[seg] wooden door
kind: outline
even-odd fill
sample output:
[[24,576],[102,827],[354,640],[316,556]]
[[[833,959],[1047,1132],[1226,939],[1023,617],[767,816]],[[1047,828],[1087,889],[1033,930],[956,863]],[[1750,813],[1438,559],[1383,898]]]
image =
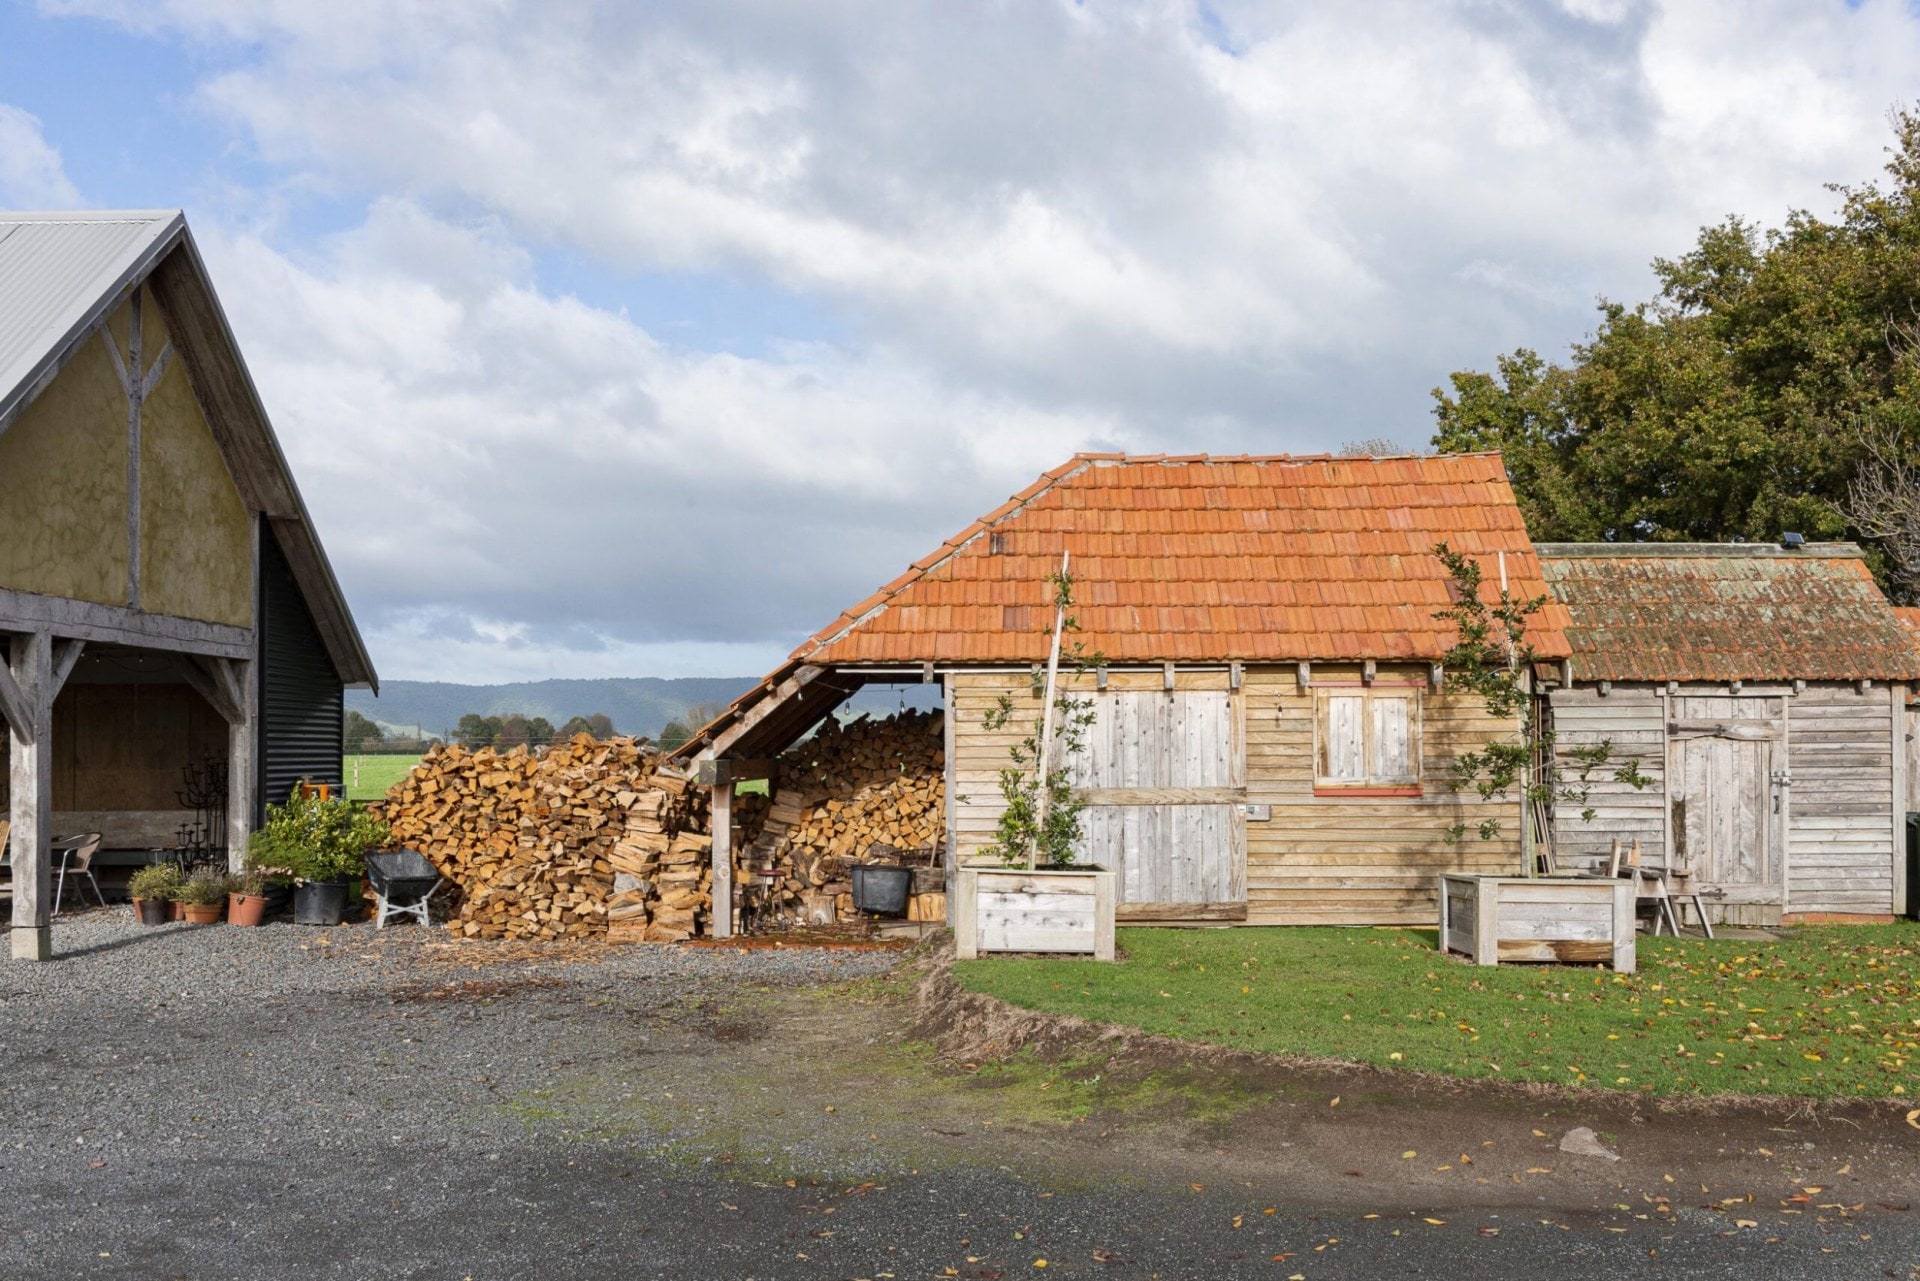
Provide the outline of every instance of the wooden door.
[[1777,903],[1783,901],[1783,791],[1776,778],[1786,768],[1783,699],[1712,696],[1675,698],[1668,730],[1671,864],[1691,868],[1700,883],[1723,890],[1729,903]]
[[1115,871],[1120,916],[1124,919],[1192,919],[1244,915],[1246,896],[1244,817],[1239,806],[1245,795],[1244,754],[1240,743],[1237,696],[1226,691],[1108,691],[1094,695],[1086,748],[1073,762],[1073,783],[1089,801],[1084,817],[1083,854]]

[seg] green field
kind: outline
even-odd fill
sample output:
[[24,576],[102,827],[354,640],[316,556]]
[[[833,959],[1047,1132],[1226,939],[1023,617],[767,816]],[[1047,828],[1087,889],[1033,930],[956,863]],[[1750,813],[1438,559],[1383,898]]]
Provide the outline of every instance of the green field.
[[1651,1094],[1733,1094],[1829,1097],[1912,1097],[1920,1045],[1920,924],[1797,927],[1778,940],[1640,938],[1638,974],[1621,976],[1602,968],[1522,965],[1477,968],[1437,954],[1432,931],[1341,929],[1120,930],[1123,964],[1066,959],[984,958],[954,967],[962,986],[1032,1008],[1136,1027],[1166,1036],[1264,1052],[1363,1062],[1385,1068]]
[[347,796],[350,801],[366,801],[382,799],[389,788],[405,776],[421,758],[417,755],[346,755],[343,762],[343,772],[347,790]]

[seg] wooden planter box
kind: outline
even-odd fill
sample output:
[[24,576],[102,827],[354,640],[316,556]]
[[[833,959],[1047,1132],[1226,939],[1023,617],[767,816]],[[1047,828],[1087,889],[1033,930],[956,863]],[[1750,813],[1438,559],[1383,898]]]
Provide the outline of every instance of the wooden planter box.
[[957,869],[956,894],[950,917],[955,933],[958,959],[971,959],[986,952],[1044,952],[1089,954],[1098,960],[1114,960],[1115,873],[1097,866],[1059,870],[1010,870],[995,866],[963,866]]
[[1516,961],[1609,963],[1619,973],[1635,971],[1635,886],[1632,880],[1591,878],[1443,875],[1439,881],[1440,945],[1445,951],[1462,953],[1483,967]]

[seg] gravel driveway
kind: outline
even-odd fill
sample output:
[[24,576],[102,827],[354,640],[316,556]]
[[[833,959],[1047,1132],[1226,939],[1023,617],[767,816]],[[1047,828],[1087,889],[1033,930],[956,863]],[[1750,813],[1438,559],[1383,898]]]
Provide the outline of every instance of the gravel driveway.
[[[1037,1116],[1005,1092],[898,1044],[899,1000],[831,986],[888,969],[889,953],[787,949],[746,953],[676,946],[561,949],[451,944],[439,930],[137,927],[123,908],[59,921],[52,964],[0,963],[0,1275],[9,1278],[875,1278],[1052,1276],[1353,1278],[1472,1275],[1480,1279],[1666,1274],[1711,1277],[1920,1276],[1920,1239],[1905,1212],[1853,1218],[1768,1212],[1767,1175],[1782,1132],[1668,1137],[1667,1151],[1745,1144],[1745,1165],[1710,1172],[1628,1158],[1618,1169],[1540,1176],[1518,1203],[1448,1192],[1457,1173],[1410,1175],[1401,1147],[1442,1148],[1432,1129],[1498,1138],[1477,1165],[1496,1180],[1537,1160],[1539,1109],[1422,1103],[1348,1089],[1346,1106],[1330,1111],[1316,1084],[1280,1082],[1232,1126],[1184,1125],[1154,1106],[1136,1117]],[[1648,1215],[1626,1178],[1681,1188],[1747,1171],[1760,1195],[1753,1211]],[[1819,1161],[1863,1173],[1907,1159],[1882,1138],[1854,1153],[1819,1136]],[[1366,1184],[1336,1174],[1351,1162],[1367,1165]]]

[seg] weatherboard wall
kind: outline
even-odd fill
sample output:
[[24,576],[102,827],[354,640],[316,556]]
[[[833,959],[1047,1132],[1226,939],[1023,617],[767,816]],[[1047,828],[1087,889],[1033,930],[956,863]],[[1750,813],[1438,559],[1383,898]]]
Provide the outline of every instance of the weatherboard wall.
[[[1116,807],[1133,813],[1130,830],[1110,821],[1089,823],[1089,853],[1098,861],[1127,863],[1113,854],[1125,840],[1171,842],[1174,866],[1215,864],[1181,853],[1184,845],[1225,846],[1239,860],[1226,887],[1207,887],[1200,896],[1213,901],[1188,913],[1192,920],[1243,920],[1250,924],[1432,924],[1438,875],[1445,872],[1513,873],[1520,868],[1519,806],[1511,800],[1487,801],[1451,790],[1451,759],[1514,728],[1488,717],[1478,696],[1430,690],[1428,665],[1378,665],[1374,680],[1420,690],[1422,759],[1417,794],[1392,796],[1323,795],[1315,792],[1315,685],[1362,687],[1365,678],[1360,664],[1312,665],[1309,686],[1301,686],[1297,665],[1244,668],[1238,690],[1226,669],[1177,670],[1170,695],[1162,671],[1112,671],[1107,691],[1223,700],[1231,736],[1226,760],[1186,765],[1187,777],[1212,785],[1148,790],[1128,799],[1166,804]],[[1025,736],[1042,706],[1029,671],[955,672],[950,680],[953,745],[949,760],[954,845],[962,862],[986,858],[1002,808],[998,772],[1008,764],[1008,750]],[[996,732],[985,721],[1003,695],[1013,700],[1014,720]],[[1500,824],[1498,838],[1483,841],[1475,829],[1488,818]],[[1470,830],[1450,843],[1446,831],[1458,822]],[[1097,696],[1090,676],[1070,687]],[[1119,915],[1124,922],[1131,914],[1124,884]],[[1215,810],[1227,830],[1215,837]],[[1164,910],[1149,919],[1182,919]]]
[[[1268,806],[1268,819],[1248,823],[1249,924],[1431,925],[1437,918],[1437,879],[1443,873],[1513,874],[1522,863],[1518,802],[1453,791],[1451,763],[1458,752],[1477,750],[1496,737],[1511,737],[1515,726],[1488,716],[1480,696],[1429,688],[1429,666],[1379,664],[1375,680],[1401,682],[1422,690],[1419,795],[1375,798],[1315,795],[1315,687],[1363,687],[1363,672],[1359,664],[1314,664],[1304,688],[1294,667],[1250,669],[1245,682],[1249,803]],[[1500,825],[1495,839],[1482,839],[1477,828],[1488,819]],[[1455,841],[1446,838],[1455,823],[1468,829]]]
[[1894,911],[1895,852],[1904,853],[1904,811],[1894,800],[1899,793],[1897,767],[1905,762],[1893,750],[1904,690],[1875,683],[1863,688],[1850,684],[1812,684],[1788,700],[1788,758],[1792,781],[1787,824],[1787,912],[1885,915]]
[[[1903,897],[1904,812],[1909,764],[1902,717],[1904,686],[1849,681],[1728,685],[1680,684],[1672,694],[1665,683],[1583,684],[1549,694],[1561,783],[1575,781],[1574,748],[1611,743],[1610,762],[1590,773],[1587,799],[1563,799],[1555,806],[1553,847],[1562,868],[1602,868],[1615,838],[1640,841],[1643,860],[1661,866],[1685,864],[1726,897],[1708,902],[1715,914],[1729,920],[1761,924],[1803,915],[1883,916]],[[1713,802],[1778,844],[1768,885],[1720,887],[1702,867],[1700,852],[1676,844],[1674,824],[1687,822],[1677,800],[1700,805],[1699,781],[1681,778],[1682,742],[1704,716],[1718,716],[1748,735],[1766,734],[1773,748],[1742,777],[1709,780],[1709,787],[1737,785],[1750,795]],[[1632,761],[1648,783],[1639,790],[1614,778],[1616,766]]]

